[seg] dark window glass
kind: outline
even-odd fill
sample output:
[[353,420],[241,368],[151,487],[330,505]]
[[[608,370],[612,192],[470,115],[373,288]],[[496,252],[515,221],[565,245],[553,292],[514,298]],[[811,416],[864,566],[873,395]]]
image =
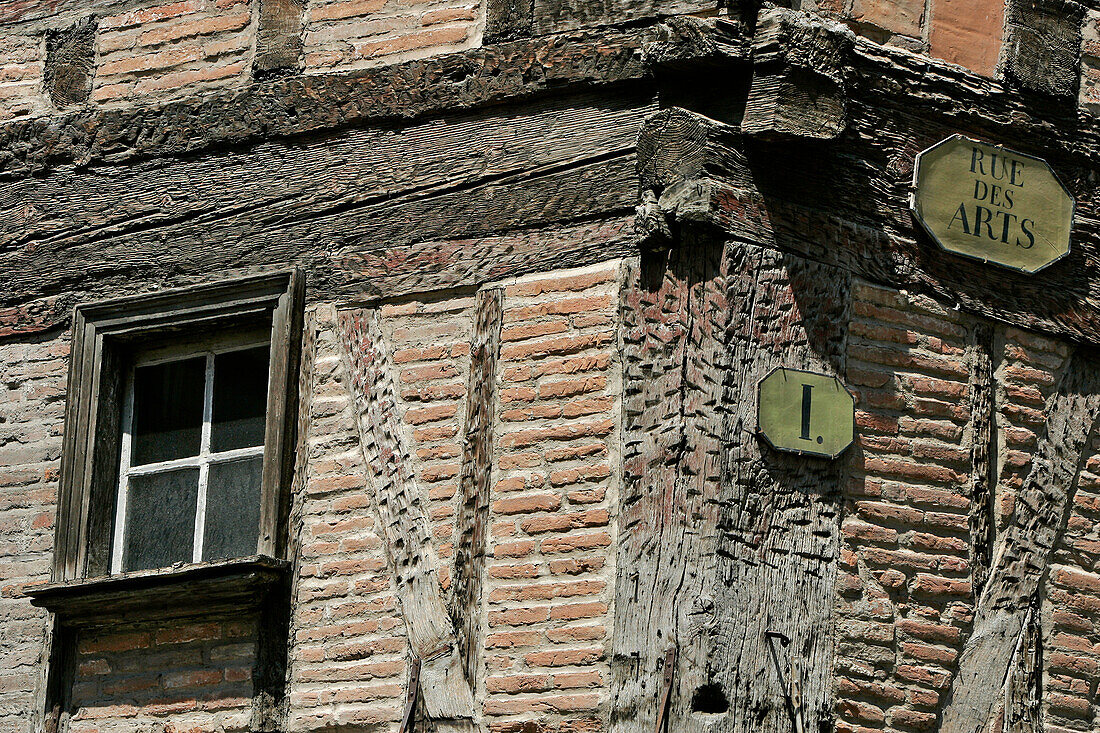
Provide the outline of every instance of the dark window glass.
[[123,569],[127,571],[165,567],[180,561],[188,562],[192,561],[199,470],[195,467],[147,475],[132,476],[129,481],[126,510]]
[[199,455],[200,450],[205,382],[205,357],[189,359],[136,368],[134,380],[134,405],[131,456],[131,465],[140,465]]
[[256,553],[260,512],[260,491],[262,468],[262,455],[251,458],[212,464],[209,469],[203,551],[203,560],[214,560],[252,555]]
[[211,452],[217,452],[263,445],[264,439],[268,376],[269,346],[261,347],[215,355],[214,362],[213,408],[211,431]]

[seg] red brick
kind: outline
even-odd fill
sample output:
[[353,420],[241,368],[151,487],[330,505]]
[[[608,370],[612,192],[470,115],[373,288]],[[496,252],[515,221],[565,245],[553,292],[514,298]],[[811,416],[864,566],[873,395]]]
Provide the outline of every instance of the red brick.
[[490,676],[485,679],[486,689],[489,693],[506,693],[510,694],[548,691],[552,687],[551,676],[547,674],[522,674],[524,675]]
[[502,329],[500,338],[504,342],[517,341],[563,333],[569,330],[569,324],[564,318],[555,319],[531,323],[525,323],[509,326]]
[[606,588],[606,583],[601,580],[584,580],[546,584],[532,584],[502,587],[494,589],[490,594],[489,599],[494,603],[511,600],[515,601],[532,600],[549,600],[557,598],[567,598],[598,594]]
[[346,18],[358,16],[366,16],[382,10],[387,5],[387,0],[341,0],[323,5],[312,5],[309,10],[310,20],[318,21],[340,20]]
[[[521,521],[520,525],[524,532],[531,534],[539,534],[549,532],[558,532],[587,527],[597,527],[606,526],[609,522],[608,511],[601,508],[587,511],[569,514],[548,515],[528,518]],[[578,536],[577,541],[583,543],[587,541],[585,537],[592,538],[592,541],[598,541],[595,535]]]
[[595,272],[536,280],[507,286],[505,293],[509,296],[535,296],[547,293],[557,292],[561,293],[582,291],[603,283],[611,282],[615,276],[615,271],[610,269]]
[[526,655],[524,659],[529,666],[536,667],[548,667],[571,666],[591,664],[603,658],[603,650],[597,647],[576,649],[565,649],[534,652]]
[[489,626],[521,626],[548,621],[550,617],[550,607],[544,606],[527,608],[517,608],[504,610],[490,611],[488,615]]
[[930,54],[969,69],[984,76],[991,77],[995,75],[1002,44],[1004,17],[1004,0],[932,0],[931,10],[932,24],[929,36]]
[[557,575],[563,574],[576,575],[595,571],[604,567],[606,560],[602,557],[593,557],[589,558],[574,558],[550,561],[549,565],[551,573]]
[[356,58],[368,59],[423,48],[456,44],[466,40],[468,30],[464,27],[450,27],[440,29],[402,35],[390,40],[353,43]]
[[141,56],[129,57],[103,63],[97,70],[97,74],[103,77],[169,68],[185,63],[200,60],[203,56],[201,49],[196,46],[180,46],[156,53]]
[[537,494],[499,499],[492,503],[493,511],[505,515],[546,511],[554,511],[561,507],[561,496],[557,494]]
[[500,543],[495,546],[493,552],[494,557],[520,557],[528,555],[534,550],[536,543],[532,540],[522,540],[514,542]]
[[179,17],[201,10],[203,5],[202,0],[184,0],[186,1],[165,4],[133,11],[122,15],[105,17],[99,23],[100,31],[139,25]]
[[519,646],[535,646],[544,641],[544,634],[540,631],[515,631],[513,632],[499,632],[491,633],[486,636],[485,643],[486,648],[511,648]]
[[594,549],[600,547],[609,547],[612,542],[612,537],[604,531],[581,535],[566,535],[559,537],[551,537],[543,540],[539,547],[544,554],[551,555],[557,553],[570,553],[575,550],[584,549]]
[[953,645],[958,643],[961,637],[960,629],[956,627],[910,619],[902,619],[896,624],[899,630],[914,637]]
[[556,643],[575,643],[596,641],[604,639],[608,633],[603,625],[588,625],[584,626],[564,627],[547,629],[546,634],[550,641]]

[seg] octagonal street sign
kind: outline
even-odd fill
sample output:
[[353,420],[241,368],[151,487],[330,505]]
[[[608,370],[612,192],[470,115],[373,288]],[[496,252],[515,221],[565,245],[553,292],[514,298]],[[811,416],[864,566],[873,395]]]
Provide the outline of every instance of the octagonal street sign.
[[758,389],[758,433],[773,447],[778,450],[832,458],[838,456],[852,443],[854,436],[854,399],[837,378],[828,375],[785,368],[777,368],[760,381]]
[[944,250],[1033,274],[1069,253],[1075,201],[1047,163],[1040,159],[956,135],[918,154],[916,163],[911,207],[915,217]]

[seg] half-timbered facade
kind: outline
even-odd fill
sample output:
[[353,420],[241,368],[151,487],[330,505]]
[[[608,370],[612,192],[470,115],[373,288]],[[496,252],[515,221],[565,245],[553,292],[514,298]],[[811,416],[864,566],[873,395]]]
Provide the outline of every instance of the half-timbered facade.
[[[1100,732],[1100,3],[1082,0],[6,0],[0,3],[0,733],[358,733],[419,730],[500,733]],[[939,221],[937,203],[972,190]]]

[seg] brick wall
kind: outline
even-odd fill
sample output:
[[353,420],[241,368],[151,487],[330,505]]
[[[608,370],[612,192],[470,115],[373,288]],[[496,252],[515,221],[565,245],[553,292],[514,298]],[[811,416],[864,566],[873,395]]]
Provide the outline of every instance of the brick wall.
[[501,385],[491,529],[487,617],[485,710],[492,732],[600,730],[608,712],[601,709],[607,698],[610,615],[615,574],[613,520],[617,484],[619,367],[616,351],[618,267],[615,262],[591,270],[542,276],[506,286],[500,364]]
[[[110,5],[110,13],[97,13],[94,56],[90,66],[92,104],[110,106],[156,103],[184,96],[251,84],[257,33],[257,0],[138,0]],[[389,64],[479,46],[484,16],[481,3],[470,0],[307,0],[303,5],[298,33],[304,46],[297,65],[306,72],[323,72]],[[7,19],[14,23],[0,30],[0,121],[57,113],[43,86],[46,57],[43,25],[51,27],[36,11],[25,28],[15,23],[23,16],[13,12]],[[66,27],[74,21],[70,13],[57,19],[58,27]],[[292,30],[296,21],[284,21]]]
[[1010,524],[1015,506],[1016,491],[1021,488],[1031,469],[1031,455],[1036,447],[1036,433],[1042,429],[1046,421],[1045,404],[1052,393],[1060,369],[1068,354],[1068,347],[1062,342],[1007,327],[998,340],[999,362],[996,367],[998,452],[1001,462],[995,507],[995,517],[998,534]]
[[296,522],[292,530],[298,549],[289,657],[289,729],[297,731],[334,729],[345,726],[391,723],[400,719],[404,699],[406,642],[393,584],[382,543],[376,532],[353,410],[341,370],[335,308],[320,307],[306,325],[316,333],[308,430],[308,457],[304,490],[295,499]]
[[247,77],[255,33],[249,0],[178,0],[163,4],[156,4],[101,18],[96,40],[95,76],[93,82],[92,99],[98,102],[131,101],[152,95],[165,98],[184,93],[195,93],[214,86],[243,83]]
[[1046,635],[1044,642],[1044,716],[1049,733],[1095,730],[1100,720],[1100,701],[1096,698],[1100,679],[1100,439],[1094,435],[1065,532],[1053,557],[1044,598],[1041,617]]
[[321,72],[336,69],[368,67],[472,47],[480,44],[481,3],[468,0],[311,0],[307,9],[304,42],[304,66],[307,72]]
[[44,69],[45,43],[40,37],[12,36],[7,38],[0,37],[0,122],[45,111],[46,106],[42,84]]
[[971,372],[966,358],[967,332],[960,315],[924,298],[862,284],[855,286],[847,380],[857,395],[857,444],[852,454],[848,515],[844,523],[838,602],[837,691],[839,731],[934,729],[943,693],[949,687],[959,648],[973,609],[968,561],[968,385]]
[[[934,731],[973,617],[973,569],[969,564],[970,533],[969,464],[974,425],[968,408],[975,354],[967,342],[975,321],[928,299],[863,284],[856,287],[847,378],[857,393],[858,446],[851,458],[852,474],[838,588],[837,710],[842,731]],[[1097,625],[1100,615],[1100,513],[1100,441],[1093,435],[1092,453],[1084,469],[1067,528],[1054,555],[1041,609],[1044,721],[1049,732],[1095,730],[1095,695],[1100,677]],[[1068,354],[1068,346],[1058,341],[1007,327],[994,328],[993,354],[996,445],[1000,463],[993,504],[994,531],[999,535],[1012,522],[1016,495],[1031,470],[1032,456],[1046,418],[1044,408]]]
[[384,330],[391,346],[399,391],[398,404],[403,414],[407,438],[416,462],[415,471],[428,499],[428,514],[432,528],[434,549],[441,561],[439,577],[444,590],[450,588],[450,561],[453,557],[458,473],[461,465],[461,436],[467,380],[470,363],[470,335],[473,325],[473,296],[438,300],[415,300],[383,306],[382,313]]
[[255,659],[257,626],[254,619],[229,618],[212,620],[204,618],[201,622],[179,622],[82,632],[78,640],[71,702],[76,711],[68,726],[69,733],[102,733],[125,730],[180,730],[241,732],[250,730],[252,693],[252,672]]
[[67,334],[30,342],[0,344],[0,529],[0,733],[26,733],[35,718],[35,695],[38,688],[46,629],[46,613],[30,605],[22,590],[28,585],[48,581],[52,556],[57,485],[64,407],[64,388],[68,350]]
[[[487,651],[478,696],[494,731],[512,731],[534,719],[591,730],[602,726],[610,605],[613,576],[611,515],[616,472],[613,468],[618,381],[614,351],[618,266],[614,263],[591,270],[550,274],[507,286],[499,368],[500,392],[485,622]],[[333,308],[324,306],[315,313],[316,343],[310,400],[309,455],[304,492],[295,502],[299,554],[291,644],[291,730],[333,729],[342,725],[397,724],[404,700],[406,642],[392,578],[375,524],[352,409],[341,371]],[[420,486],[426,494],[443,587],[449,588],[456,495],[474,299],[468,296],[437,300],[414,299],[382,306],[383,325],[400,391],[399,400]]]
[[[483,624],[485,649],[476,697],[492,733],[574,733],[605,728],[614,578],[615,525],[619,464],[618,262],[580,270],[546,273],[496,285],[504,294]],[[856,282],[845,375],[857,398],[858,441],[847,458],[850,473],[836,606],[836,709],[840,731],[934,731],[973,615],[969,492],[974,420],[968,409],[976,365],[975,320],[932,299]],[[289,731],[395,730],[404,704],[408,643],[383,542],[377,533],[372,497],[341,363],[333,304],[309,312],[308,453],[291,525],[296,561],[289,673]],[[46,630],[45,617],[22,597],[23,587],[48,578],[68,341],[62,336],[37,342],[0,344],[5,377],[0,388],[0,619],[0,731],[26,731],[34,714]],[[74,732],[160,728],[245,731],[250,721],[256,627],[249,618],[212,619],[81,633],[74,691]],[[425,493],[445,590],[449,579],[474,300],[469,294],[407,299],[380,306],[414,470]],[[1041,606],[1045,717],[1050,733],[1094,730],[1100,665],[1100,438],[1095,435],[1066,531],[1054,555]],[[998,532],[1008,525],[1068,347],[1058,341],[1004,326],[992,327],[998,483],[993,511]]]

